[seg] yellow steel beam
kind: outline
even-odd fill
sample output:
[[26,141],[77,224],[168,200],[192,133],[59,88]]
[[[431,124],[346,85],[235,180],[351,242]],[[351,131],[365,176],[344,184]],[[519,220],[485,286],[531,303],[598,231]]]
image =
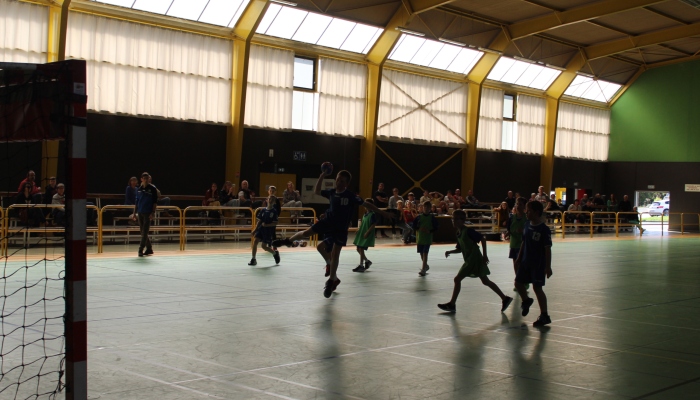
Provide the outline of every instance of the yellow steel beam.
[[552,179],[554,164],[554,155],[556,136],[558,112],[560,100],[566,90],[574,80],[578,71],[586,64],[586,59],[579,51],[567,65],[566,70],[561,73],[550,86],[546,92],[545,136],[544,141],[544,148],[541,160],[540,185],[544,186],[546,190],[552,189]]
[[377,136],[380,94],[384,63],[402,34],[395,28],[408,25],[413,16],[403,5],[396,12],[366,57],[368,64],[368,72],[364,137],[361,144],[360,161],[359,191],[361,196],[368,197],[372,195]]
[[[494,53],[486,52],[477,63],[467,76],[468,86],[466,140],[466,146],[462,152],[462,169],[461,188],[466,191],[474,188],[474,184],[476,168],[477,144],[480,104],[482,87],[486,78],[500,58],[500,54]],[[502,31],[492,42],[488,47],[495,51],[501,52],[505,50],[509,44],[510,40],[506,32]]]
[[239,186],[242,161],[245,107],[248,69],[251,40],[259,23],[263,17],[269,5],[269,0],[251,0],[233,30],[234,36],[233,44],[232,69],[231,118],[231,125],[227,127],[226,148],[226,161],[225,178]]
[[411,7],[412,12],[415,14],[421,13],[456,1],[457,0],[408,0]]
[[626,51],[689,37],[700,35],[700,22],[687,25],[679,26],[660,30],[635,36],[610,41],[586,47],[584,50],[588,59],[591,60],[613,55]]
[[[64,61],[65,57],[66,40],[68,17],[71,0],[65,0],[61,2],[52,3],[48,8],[49,12],[48,36],[47,41],[48,48],[47,55],[47,62]],[[59,146],[59,141],[54,140],[52,141],[43,141],[42,147],[41,185],[45,186],[48,182],[49,177],[57,175],[58,168]]]
[[593,3],[587,4],[567,10],[559,12],[555,12],[515,23],[508,26],[509,33],[513,40],[517,39],[567,25],[608,15],[663,2],[664,0],[604,0]]
[[640,66],[636,73],[632,76],[624,86],[616,93],[614,97],[610,100],[609,105],[612,106],[626,91],[647,69],[645,66]]

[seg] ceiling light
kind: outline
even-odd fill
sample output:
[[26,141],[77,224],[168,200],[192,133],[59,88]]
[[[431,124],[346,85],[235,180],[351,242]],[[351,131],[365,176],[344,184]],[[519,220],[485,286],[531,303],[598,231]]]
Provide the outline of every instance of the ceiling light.
[[513,58],[519,61],[532,64],[535,64],[536,62],[532,60],[527,59],[522,57],[516,56],[513,57]]
[[557,70],[562,71],[566,71],[566,69],[565,68],[554,65],[549,64],[545,64],[546,67],[548,68]]
[[595,76],[591,74],[581,72],[577,72],[579,73],[577,74],[591,79],[595,79]]
[[494,50],[487,48],[482,47],[478,47],[478,51],[479,50],[483,52],[495,54],[500,55],[502,55],[502,52]]
[[297,3],[292,2],[283,0],[269,0],[272,2],[278,3],[283,5],[295,7],[297,6]]
[[402,33],[414,35],[416,36],[423,37],[426,35],[423,33],[414,31],[401,27],[394,28]]
[[448,39],[443,38],[439,38],[438,40],[446,43],[454,45],[463,47],[467,46],[466,44],[461,42],[455,41]]

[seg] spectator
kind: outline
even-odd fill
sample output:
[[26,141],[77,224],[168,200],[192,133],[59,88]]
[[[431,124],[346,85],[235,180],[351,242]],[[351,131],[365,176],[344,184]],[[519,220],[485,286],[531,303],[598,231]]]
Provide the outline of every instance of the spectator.
[[[409,202],[414,204],[415,207],[415,195],[411,192],[410,191],[407,195],[407,198],[405,206],[407,208]],[[430,199],[426,200],[429,201],[429,200]]]
[[[287,187],[283,193],[283,207],[294,207],[299,208],[303,207],[299,191],[295,190],[295,186],[290,180],[287,184]],[[291,211],[290,214],[292,218],[292,222],[294,223],[296,219],[300,214],[300,211]]]
[[538,191],[534,199],[535,201],[539,201],[541,203],[545,206],[549,199],[549,196],[545,193],[544,188],[544,186],[538,186]]
[[585,223],[586,217],[581,213],[582,209],[580,204],[580,200],[576,199],[573,204],[568,207],[567,218],[569,223],[575,223],[580,222]]
[[410,243],[410,237],[413,230],[411,225],[416,216],[411,213],[410,208],[412,203],[409,203],[410,206],[404,207],[404,203],[401,199],[397,203],[397,210],[399,213],[397,217],[398,221],[399,228],[402,229],[402,242],[406,244]]
[[459,188],[455,190],[453,197],[455,202],[455,209],[460,209],[465,207],[466,203],[465,199],[461,196],[461,191]]
[[49,179],[49,183],[45,188],[43,199],[43,204],[52,204],[53,197],[57,192],[57,190],[56,177],[50,177]]
[[445,202],[448,209],[450,209],[450,208],[454,210],[457,205],[454,196],[452,192],[452,190],[447,190],[446,194],[444,197],[444,202]]
[[546,204],[544,208],[543,215],[548,219],[552,221],[552,222],[559,218],[557,211],[561,211],[557,203],[555,194],[551,194],[549,199]]
[[502,201],[500,206],[495,208],[493,212],[497,214],[499,228],[505,228],[507,224],[509,217],[509,210],[512,210],[512,207],[509,207],[507,201]]
[[235,185],[230,181],[225,181],[225,182],[219,194],[219,201],[223,206],[232,207],[238,207],[239,205],[238,193],[235,190]]
[[508,210],[512,210],[515,207],[516,199],[514,196],[512,191],[508,191],[507,196],[504,201],[507,203],[508,209]]
[[25,189],[25,184],[30,183],[30,195],[33,196],[33,204],[41,204],[42,200],[41,187],[37,186],[35,182],[36,176],[34,171],[30,170],[27,174],[25,179],[21,181],[17,191],[18,195],[23,193]]
[[[438,192],[434,191],[429,193],[431,204],[440,207],[442,202],[443,204],[445,196],[442,194]],[[423,204],[423,202],[420,203]]]
[[424,190],[423,195],[420,199],[419,202],[421,204],[426,203],[424,202],[429,201],[434,204],[432,200],[432,198],[429,191],[428,190]]
[[[384,183],[379,183],[377,191],[376,190],[373,196],[373,199],[377,208],[383,209],[387,208],[389,199],[384,191]],[[385,233],[383,228],[381,229],[375,229],[375,236],[378,231],[382,238],[386,238],[388,237]],[[376,225],[382,225],[385,223],[384,218],[382,218],[381,214],[377,214],[378,220]]]
[[[218,207],[221,205],[217,183],[212,183],[210,188],[205,193],[204,199],[201,204],[204,206]],[[214,210],[210,211],[205,211],[206,217],[210,219],[204,223],[208,222],[213,225],[218,224],[221,216],[218,210]]]
[[[22,208],[18,208],[19,220],[26,226],[37,226],[45,222],[44,215],[41,209],[31,207]],[[41,204],[41,193],[37,198],[37,193],[32,194],[32,190],[37,187],[30,181],[26,181],[15,199],[15,204],[34,205]]]
[[536,201],[536,193],[531,193],[530,200],[529,198],[528,202],[535,201]]
[[[65,205],[65,186],[62,182],[56,186],[56,193],[53,195],[51,204],[56,205]],[[65,207],[58,207],[52,209],[51,213],[53,218],[54,225],[59,226],[65,226]]]
[[580,204],[581,202],[582,207],[587,204],[589,199],[588,194],[584,194],[582,198]]
[[255,192],[249,188],[249,183],[247,180],[243,180],[240,185],[240,191],[243,192],[243,196],[244,200],[239,204],[243,207],[250,207],[256,209],[262,206],[263,201],[259,200],[255,201]]
[[151,221],[154,217],[157,208],[158,192],[156,187],[149,183],[149,179],[150,175],[145,171],[141,176],[141,183],[137,189],[136,201],[134,207],[134,212],[131,217],[135,220],[138,219],[141,237],[138,252],[138,257],[148,256],[154,254],[151,241],[148,235],[150,228]]
[[[157,205],[160,206],[170,206],[171,199],[168,197],[161,197],[161,191],[152,183],[153,179],[152,175],[149,175],[148,179],[148,183],[153,186],[156,190],[158,195],[158,201]],[[167,211],[166,212],[166,214],[170,214]]]
[[599,193],[596,193],[593,199],[593,206],[596,212],[597,211],[604,211],[606,208],[606,204]]
[[474,191],[470,189],[466,198],[466,202],[467,204],[465,208],[470,209],[490,209],[489,205],[484,204],[484,205],[480,204],[478,199],[474,196],[473,192]]
[[610,198],[607,200],[607,204],[606,204],[608,213],[609,212],[618,212],[618,204],[614,194],[610,194]]
[[391,221],[392,234],[393,237],[396,233],[395,227],[396,225],[396,220],[400,219],[401,212],[398,208],[398,201],[404,202],[403,197],[399,195],[399,191],[398,188],[393,188],[392,195],[389,199],[387,207],[387,211],[396,217]]
[[138,183],[138,179],[134,176],[129,179],[128,184],[126,188],[125,195],[125,200],[124,205],[134,205],[136,200],[136,195]]
[[618,207],[617,207],[619,212],[633,212],[633,207],[629,199],[628,195],[623,195],[623,200],[619,202]]
[[[618,207],[619,212],[624,213],[637,213],[637,207],[633,207],[629,199],[628,195],[624,195],[623,200],[619,202]],[[646,230],[641,227],[639,222],[639,218],[638,214],[623,214],[620,218],[631,224],[633,224],[640,229],[640,235]]]

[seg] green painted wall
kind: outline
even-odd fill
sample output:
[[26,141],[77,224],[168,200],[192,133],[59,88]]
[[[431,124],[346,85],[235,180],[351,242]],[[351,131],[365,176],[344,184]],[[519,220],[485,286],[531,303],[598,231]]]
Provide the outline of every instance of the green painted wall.
[[609,161],[695,162],[700,162],[700,60],[653,69],[645,72],[629,88],[612,107],[611,116],[611,131],[609,157]]

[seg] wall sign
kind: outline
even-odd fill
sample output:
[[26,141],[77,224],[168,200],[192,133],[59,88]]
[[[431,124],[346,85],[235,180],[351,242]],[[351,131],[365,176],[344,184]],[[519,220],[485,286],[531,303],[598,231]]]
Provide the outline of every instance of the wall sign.
[[306,161],[307,157],[305,156],[307,156],[305,151],[294,151],[293,156],[293,160],[296,161]]
[[688,192],[700,192],[700,184],[685,184],[685,191]]

